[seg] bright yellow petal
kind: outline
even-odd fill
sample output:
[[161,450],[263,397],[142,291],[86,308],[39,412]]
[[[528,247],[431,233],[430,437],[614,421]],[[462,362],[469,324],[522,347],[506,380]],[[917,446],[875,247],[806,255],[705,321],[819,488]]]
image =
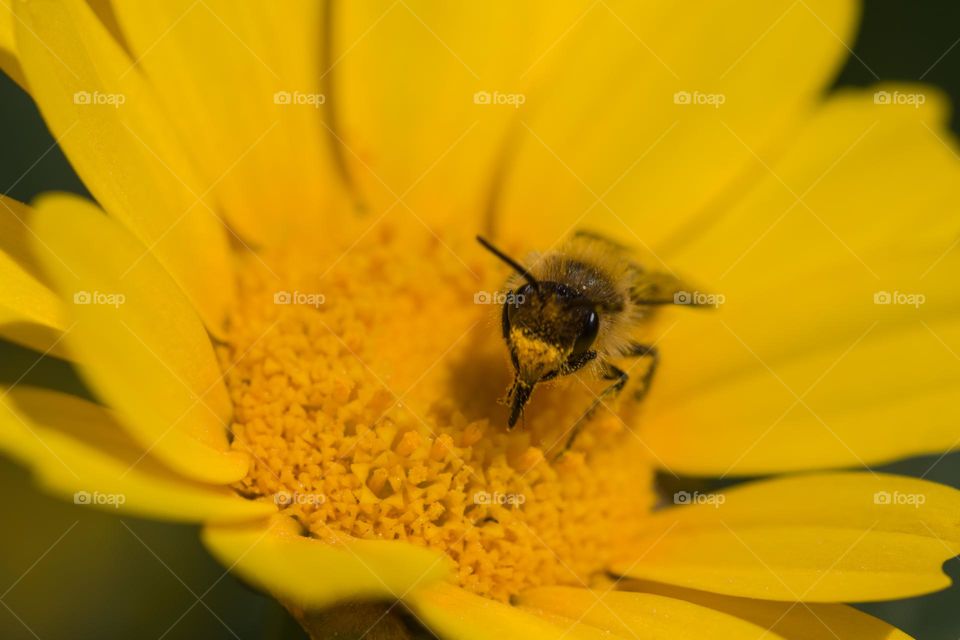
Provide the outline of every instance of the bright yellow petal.
[[[926,298],[941,311],[956,309],[957,296],[942,290],[957,266],[948,251],[955,239],[955,206],[960,197],[960,163],[950,147],[952,140],[945,131],[946,107],[939,94],[926,91],[923,108],[874,104],[874,92],[851,91],[830,99],[801,131],[798,140],[751,191],[713,225],[705,225],[670,262],[672,267],[692,280],[691,284],[725,296],[726,301],[716,313],[682,314],[686,321],[663,339],[665,348],[696,334],[701,343],[711,343],[711,357],[670,382],[669,390],[681,393],[749,367],[763,368],[757,357],[772,366],[792,356],[830,347],[841,352],[874,320],[893,316],[905,319],[918,316],[902,306],[874,307],[873,292],[930,288],[941,295]],[[747,342],[756,355],[719,338],[726,332],[719,318]],[[891,91],[914,95],[918,87],[887,87]]]
[[638,543],[636,557],[613,563],[611,571],[624,575],[729,595],[775,600],[815,602],[852,602],[902,598],[946,588],[951,582],[941,569],[942,563],[960,552],[960,491],[933,483],[899,476],[847,473],[793,477],[747,484],[719,494],[678,494],[673,501],[694,505],[671,508],[654,515]]
[[518,597],[518,602],[525,610],[550,612],[570,617],[623,637],[657,640],[698,640],[702,638],[748,638],[753,640],[762,636],[774,639],[782,637],[773,633],[764,633],[764,628],[725,613],[682,600],[651,594],[632,593],[617,591],[596,591],[567,587],[543,587],[526,591]]
[[14,16],[9,2],[4,2],[0,7],[0,69],[25,89],[25,80],[18,60],[14,24]]
[[99,20],[121,46],[129,53],[129,50],[124,40],[118,24],[113,5],[113,0],[85,0],[97,16]]
[[828,0],[798,3],[788,0],[742,2],[640,3],[626,1],[595,3],[538,65],[545,67],[520,115],[518,155],[511,165],[500,214],[509,235],[525,237],[530,233],[529,212],[537,211],[539,237],[558,238],[573,226],[590,227],[654,247],[713,211],[755,179],[759,168],[750,149],[773,153],[781,151],[812,104],[817,101],[847,53],[858,14],[856,2]]
[[562,610],[533,613],[473,594],[450,584],[443,583],[424,589],[418,589],[404,599],[419,621],[438,637],[468,640],[501,640],[505,638],[521,638],[533,640],[559,640],[563,638],[589,640],[614,637],[621,637],[569,618],[570,612]]
[[832,637],[847,640],[910,640],[910,636],[880,620],[849,606],[834,604],[786,603],[732,597],[652,583],[627,580],[617,586],[625,590],[655,593],[687,601],[741,618],[778,634],[788,640],[806,640]]
[[[725,300],[717,309],[671,309],[659,347],[664,357],[649,404],[649,442],[666,465],[677,472],[708,474],[738,473],[747,474],[882,462],[907,455],[947,450],[957,441],[951,427],[958,414],[950,390],[957,388],[955,320],[960,316],[960,296],[955,285],[960,259],[951,250],[956,238],[956,206],[960,199],[960,165],[943,130],[945,109],[938,95],[901,86],[885,88],[889,95],[925,96],[923,107],[874,104],[874,92],[853,92],[833,98],[806,127],[800,140],[738,206],[694,241],[670,263],[695,281],[690,288],[720,294]],[[901,428],[908,411],[914,429]]]
[[225,230],[214,212],[203,202],[204,190],[194,177],[192,163],[137,68],[83,0],[40,0],[16,3],[15,27],[20,60],[32,94],[45,120],[79,176],[108,213],[121,221],[153,252],[187,294],[213,332],[220,331],[223,318],[235,288],[231,278]]
[[147,79],[157,90],[181,135],[189,144],[205,182],[241,235],[258,243],[277,242],[294,231],[287,222],[290,218],[316,218],[329,213],[341,182],[329,151],[329,134],[321,123],[328,109],[321,69],[324,22],[323,3],[310,0],[259,3],[228,0],[173,0],[146,4],[137,0],[121,0],[113,3],[119,22]]
[[61,341],[62,333],[66,328],[66,317],[60,301],[41,281],[40,271],[29,251],[30,241],[28,222],[31,212],[27,206],[0,195],[0,336],[42,352],[64,357],[65,353]]
[[51,492],[75,502],[130,515],[190,522],[223,522],[264,518],[277,509],[274,505],[242,499],[230,489],[194,483],[160,465],[127,435],[114,415],[104,408],[79,398],[48,390],[20,386],[10,389],[0,389],[0,448],[32,469],[38,481]]
[[140,243],[90,203],[76,196],[50,195],[39,199],[32,224],[38,243],[56,257],[40,256],[51,283],[68,306],[73,324],[63,341],[96,394],[118,411],[121,420],[135,438],[156,457],[188,477],[216,483],[229,483],[242,478],[247,469],[247,456],[228,450],[225,427],[231,417],[231,406],[208,335],[192,307],[166,271]]
[[[762,154],[756,148],[759,178],[734,204],[691,231],[670,258],[670,266],[723,288],[763,287],[787,275],[798,274],[818,266],[844,261],[870,276],[891,277],[881,260],[856,259],[862,251],[906,243],[910,246],[932,239],[942,241],[956,229],[955,205],[960,191],[957,181],[960,171],[954,138],[949,131],[949,101],[939,90],[925,85],[887,84],[866,89],[842,89],[811,110],[792,143],[780,154]],[[898,101],[913,100],[914,104],[880,104],[887,96]]]
[[883,323],[861,327],[862,339],[853,338],[847,352],[822,351],[789,361],[772,370],[755,370],[690,394],[690,399],[653,412],[643,440],[657,453],[659,463],[676,473],[719,475],[744,475],[884,463],[911,455],[934,454],[956,448],[960,443],[957,425],[960,414],[960,372],[955,354],[960,347],[960,318],[947,323],[931,321],[893,330]]
[[444,231],[459,228],[469,236],[477,232],[476,226],[457,224],[464,220],[477,221],[487,205],[491,185],[504,160],[501,155],[520,131],[518,119],[530,106],[482,104],[483,96],[523,94],[530,80],[525,71],[538,72],[537,59],[545,55],[588,5],[581,2],[504,1],[452,4],[422,0],[405,2],[377,1],[333,4],[332,9],[329,61],[324,73],[334,92],[330,107],[335,113],[336,138],[331,138],[374,221],[380,214],[407,219],[412,225],[452,223]]
[[294,605],[315,608],[350,599],[398,599],[420,586],[442,580],[449,570],[445,557],[429,550],[406,543],[375,540],[344,539],[334,544],[302,536],[296,523],[288,518],[280,516],[256,525],[242,526],[207,526],[202,535],[204,543],[219,561],[249,582]]

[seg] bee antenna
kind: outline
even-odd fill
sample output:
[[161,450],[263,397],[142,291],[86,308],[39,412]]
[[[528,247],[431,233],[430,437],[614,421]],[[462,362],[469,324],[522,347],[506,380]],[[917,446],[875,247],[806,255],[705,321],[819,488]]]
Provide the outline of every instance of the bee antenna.
[[485,248],[520,274],[535,290],[539,290],[539,283],[528,270],[515,260],[511,258],[480,235],[476,235],[476,240]]

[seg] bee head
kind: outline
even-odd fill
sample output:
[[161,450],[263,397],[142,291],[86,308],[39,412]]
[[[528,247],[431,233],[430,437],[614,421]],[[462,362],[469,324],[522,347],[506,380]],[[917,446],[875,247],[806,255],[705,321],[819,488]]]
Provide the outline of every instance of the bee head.
[[503,336],[508,346],[515,371],[515,380],[508,393],[508,401],[511,406],[508,426],[514,426],[537,383],[562,375],[565,368],[587,353],[597,337],[600,321],[594,306],[576,290],[560,282],[539,281],[521,265],[479,236],[478,241],[492,253],[515,269],[527,282],[508,294],[502,314]]
[[516,375],[510,398],[513,408],[510,419],[511,427],[519,416],[533,388],[538,382],[561,375],[565,367],[585,354],[595,342],[599,328],[599,317],[593,306],[576,291],[561,283],[551,282],[538,282],[537,286],[527,283],[508,295],[503,312],[503,324],[504,338],[509,348]]

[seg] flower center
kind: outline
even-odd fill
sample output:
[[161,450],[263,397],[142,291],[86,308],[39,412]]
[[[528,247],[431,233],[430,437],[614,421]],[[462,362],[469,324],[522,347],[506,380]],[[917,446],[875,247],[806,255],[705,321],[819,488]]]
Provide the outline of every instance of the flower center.
[[[368,233],[348,222],[310,243],[298,242],[273,255],[244,258],[240,300],[219,353],[235,408],[232,447],[252,454],[251,471],[235,488],[249,498],[275,500],[283,512],[298,519],[311,536],[332,541],[341,535],[402,541],[439,550],[454,560],[458,584],[476,593],[502,601],[530,586],[557,584],[584,585],[601,575],[610,558],[622,551],[653,502],[652,467],[639,441],[630,435],[620,418],[603,409],[586,425],[572,450],[561,456],[566,434],[604,383],[575,375],[538,387],[522,421],[511,433],[506,427],[507,408],[497,402],[511,381],[511,368],[501,336],[496,292],[504,278],[501,267],[469,239],[437,238],[413,220],[403,227],[381,222]],[[624,401],[621,406],[628,423],[632,402]]]

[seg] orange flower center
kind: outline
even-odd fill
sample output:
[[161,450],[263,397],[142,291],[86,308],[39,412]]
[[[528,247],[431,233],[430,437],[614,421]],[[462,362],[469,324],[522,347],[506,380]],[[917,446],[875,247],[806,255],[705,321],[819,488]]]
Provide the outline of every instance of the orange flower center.
[[[401,541],[440,550],[455,561],[457,583],[473,592],[502,601],[530,586],[561,584],[582,586],[601,576],[609,560],[622,552],[653,502],[652,467],[641,443],[628,433],[622,418],[602,409],[581,433],[572,451],[561,456],[565,435],[604,383],[570,376],[537,390],[521,423],[510,433],[506,428],[506,408],[499,403],[512,377],[500,331],[496,291],[506,277],[501,266],[467,239],[437,238],[417,224],[396,227],[383,222],[364,235],[361,223],[346,222],[312,244],[299,242],[263,259],[248,257],[242,270],[241,301],[231,320],[227,342],[219,350],[235,409],[232,447],[252,454],[250,474],[234,488],[247,497],[276,501],[283,513],[295,517],[312,536],[331,540],[340,535]],[[623,401],[621,414],[629,425],[632,403]]]

